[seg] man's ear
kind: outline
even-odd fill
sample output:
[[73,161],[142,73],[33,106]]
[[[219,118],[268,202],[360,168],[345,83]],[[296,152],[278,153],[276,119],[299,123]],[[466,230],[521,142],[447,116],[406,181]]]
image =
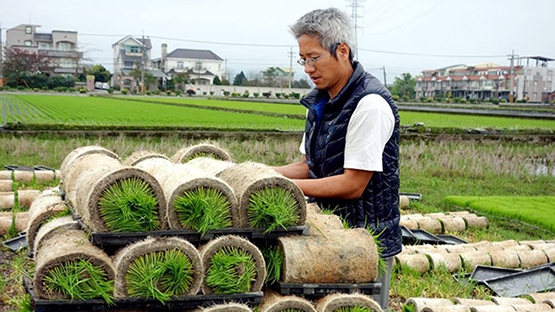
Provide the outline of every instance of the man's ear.
[[349,48],[348,44],[344,43],[342,43],[338,45],[336,50],[337,52],[338,57],[342,59],[349,59],[350,48]]

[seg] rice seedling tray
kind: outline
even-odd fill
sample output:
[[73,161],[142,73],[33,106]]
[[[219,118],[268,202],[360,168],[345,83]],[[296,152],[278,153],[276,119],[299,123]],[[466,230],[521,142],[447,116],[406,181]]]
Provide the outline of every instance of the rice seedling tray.
[[369,295],[380,294],[381,288],[381,283],[371,283],[349,284],[305,284],[283,283],[278,283],[279,292],[283,295],[299,295],[317,297],[325,296],[332,293],[344,293],[349,294],[356,293]]
[[442,234],[438,234],[437,237],[438,237],[445,242],[445,244],[457,245],[458,244],[465,244],[469,242],[452,235]]
[[49,300],[36,298],[33,289],[33,285],[32,281],[29,277],[25,276],[23,281],[25,289],[29,293],[31,300],[31,304],[35,312],[97,311],[120,311],[124,309],[130,309],[134,311],[182,311],[185,309],[195,309],[199,307],[205,307],[216,304],[220,304],[234,302],[254,305],[258,305],[262,301],[263,295],[263,291],[245,293],[218,295],[198,295],[178,296],[165,304],[153,299],[132,298],[114,299],[113,305],[108,305],[103,299],[75,300]]
[[403,240],[403,244],[408,245],[431,244],[437,245],[438,244],[447,244],[447,242],[439,237],[424,230],[418,229],[409,229],[401,225],[402,236]]
[[[309,226],[295,226],[291,227],[281,228],[268,232],[262,228],[230,228],[208,231],[205,235],[193,230],[170,230],[130,233],[132,232],[118,233],[113,232],[107,233],[90,233],[92,243],[102,248],[119,247],[125,246],[131,243],[150,237],[165,237],[170,236],[179,237],[187,240],[193,244],[203,243],[211,240],[217,237],[227,235],[235,235],[240,236],[252,241],[257,241],[274,240],[280,237],[288,235],[303,235],[309,233]],[[83,229],[85,227],[81,224]]]
[[34,168],[29,166],[11,165],[4,165],[5,169],[11,171],[34,171]]
[[545,265],[519,272],[504,275],[499,277],[478,281],[478,283],[490,289],[496,296],[515,297],[536,292],[543,292],[555,290],[555,262],[549,265]]
[[8,240],[4,241],[2,244],[8,248],[13,251],[16,251],[20,249],[28,246],[25,232],[21,232],[18,236]]
[[422,194],[418,193],[408,193],[400,192],[399,195],[402,196],[407,196],[409,199],[414,200],[421,200],[422,198]]
[[475,281],[482,281],[507,275],[523,271],[520,269],[514,269],[482,265],[477,265],[474,269],[472,273],[470,274],[469,278]]

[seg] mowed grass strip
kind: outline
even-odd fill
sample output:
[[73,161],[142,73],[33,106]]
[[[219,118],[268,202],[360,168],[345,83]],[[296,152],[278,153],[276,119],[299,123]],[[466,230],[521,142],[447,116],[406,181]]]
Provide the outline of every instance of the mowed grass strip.
[[[68,96],[18,95],[21,99],[43,112],[47,112],[47,118],[37,116],[31,123],[36,124],[96,125],[109,126],[158,126],[192,128],[273,130],[292,131],[304,129],[304,120],[299,120],[243,113],[208,110],[186,107],[157,105],[136,101],[123,101],[109,98]],[[23,119],[19,122],[24,123]]]
[[550,230],[555,231],[555,203],[555,196],[448,196],[444,198],[445,202],[458,207],[469,208],[473,210],[496,216],[518,220]]

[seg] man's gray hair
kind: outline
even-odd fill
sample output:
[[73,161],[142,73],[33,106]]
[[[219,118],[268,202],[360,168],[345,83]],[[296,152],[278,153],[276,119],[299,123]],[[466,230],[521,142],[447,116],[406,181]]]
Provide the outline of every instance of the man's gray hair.
[[298,41],[300,36],[305,34],[312,37],[318,38],[322,47],[329,50],[335,57],[335,50],[338,44],[345,43],[350,47],[352,60],[353,56],[353,51],[355,51],[354,29],[350,18],[346,13],[335,8],[330,8],[326,9],[318,9],[310,12],[299,18],[295,24],[290,26],[290,31]]

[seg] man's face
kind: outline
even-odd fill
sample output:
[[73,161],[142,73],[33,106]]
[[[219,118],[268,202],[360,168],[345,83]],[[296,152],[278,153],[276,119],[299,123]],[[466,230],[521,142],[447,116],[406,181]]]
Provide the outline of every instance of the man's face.
[[306,35],[301,35],[298,40],[300,57],[306,61],[304,70],[309,76],[312,81],[316,86],[317,89],[329,91],[331,97],[333,97],[338,93],[348,80],[352,72],[352,68],[348,59],[348,53],[345,57],[344,51],[345,46],[339,45],[337,51],[337,58],[331,55],[329,51],[322,47],[317,37],[313,37]]

